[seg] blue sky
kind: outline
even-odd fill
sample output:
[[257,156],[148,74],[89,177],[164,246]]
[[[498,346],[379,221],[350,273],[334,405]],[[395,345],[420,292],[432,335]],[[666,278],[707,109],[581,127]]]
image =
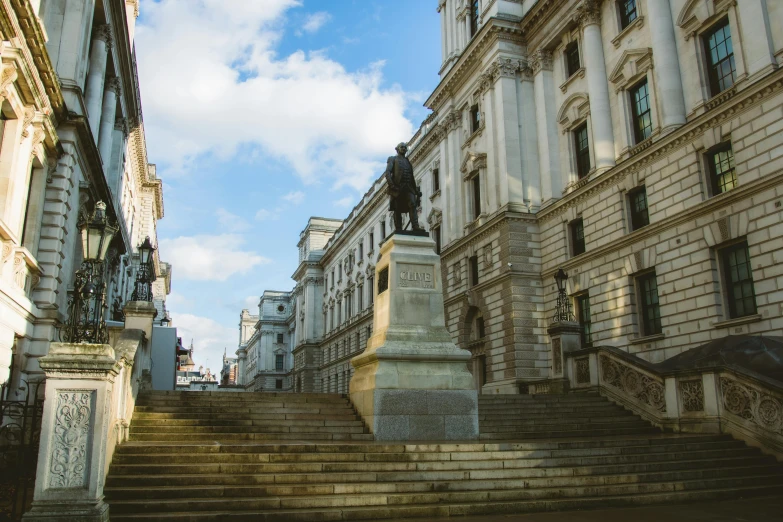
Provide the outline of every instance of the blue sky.
[[164,186],[165,216],[157,228],[161,258],[173,263],[173,284],[168,306],[185,342],[194,339],[197,362],[216,370],[225,346],[233,354],[237,345],[239,311],[247,307],[255,314],[258,298],[264,289],[290,290],[297,261],[296,242],[310,215],[344,218],[383,168],[383,162],[398,142],[408,139],[429,112],[421,104],[437,84],[440,61],[439,17],[436,0],[143,0],[135,33],[149,161],[157,164]]

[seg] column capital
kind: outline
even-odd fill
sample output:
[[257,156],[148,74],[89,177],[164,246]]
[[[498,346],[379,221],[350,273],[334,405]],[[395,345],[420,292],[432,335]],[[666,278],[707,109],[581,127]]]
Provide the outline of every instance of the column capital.
[[126,0],[126,5],[131,6],[134,8],[134,17],[138,18],[139,14],[139,0]]
[[543,70],[550,71],[553,69],[553,54],[551,50],[539,49],[531,53],[531,59],[529,63],[531,69],[534,76]]
[[105,81],[105,90],[114,92],[116,96],[121,96],[121,86],[119,78],[115,76]]
[[114,129],[118,131],[122,131],[125,138],[129,137],[129,132],[126,118],[118,118],[115,122]]
[[108,24],[101,24],[94,27],[93,33],[93,38],[95,39],[104,41],[108,49],[110,49],[112,44],[112,40],[111,29]]
[[437,12],[440,13],[443,9],[445,7],[446,3],[447,0],[439,0],[438,3]]
[[578,22],[581,28],[591,25],[600,25],[601,21],[601,15],[599,5],[596,0],[584,0],[581,5],[577,8],[575,16],[576,21]]
[[491,64],[487,70],[491,77],[493,82],[502,77],[510,78],[514,78],[521,67],[521,63],[520,60],[516,60],[509,58],[498,57],[495,62]]

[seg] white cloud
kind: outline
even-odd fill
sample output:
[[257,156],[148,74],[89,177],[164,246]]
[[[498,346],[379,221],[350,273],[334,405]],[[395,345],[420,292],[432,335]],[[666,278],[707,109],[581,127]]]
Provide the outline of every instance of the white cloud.
[[346,196],[346,197],[339,199],[334,202],[334,205],[338,207],[346,208],[350,207],[358,202],[356,197],[351,196]]
[[245,251],[240,249],[243,242],[242,236],[235,234],[224,234],[220,235],[203,235],[178,237],[173,239],[163,239],[159,241],[161,247],[166,253],[166,257],[176,268],[177,278],[205,281],[224,281],[236,274],[245,274],[257,265],[271,262],[270,260],[250,251]]
[[222,367],[222,357],[225,349],[229,356],[234,356],[238,345],[238,327],[228,327],[209,318],[185,313],[172,313],[172,325],[177,328],[177,335],[181,337],[185,346],[189,347],[192,338],[194,345],[194,359],[196,367],[204,365],[204,369],[210,368],[213,374],[219,373]]
[[166,296],[166,305],[169,310],[174,310],[191,307],[194,303],[194,301],[175,291],[173,291]]
[[278,213],[279,209],[275,209],[274,211],[270,211],[262,208],[257,211],[255,217],[256,220],[261,221],[272,220],[276,220],[280,218]]
[[329,13],[321,11],[321,12],[312,13],[307,15],[305,19],[305,22],[302,27],[302,30],[309,33],[313,33],[316,32],[331,19],[331,15]]
[[223,229],[228,229],[232,232],[236,232],[246,230],[251,226],[245,219],[222,208],[218,208],[215,213],[219,223]]
[[302,203],[305,197],[304,193],[300,191],[293,191],[281,197],[283,200],[288,202],[294,205],[298,205]]
[[357,71],[349,71],[322,52],[297,51],[284,57],[275,52],[284,27],[286,9],[299,4],[291,0],[278,0],[227,2],[223,0],[162,0],[144,2],[135,37],[150,155],[167,168],[167,173],[184,172],[201,154],[210,153],[227,158],[235,154],[239,145],[257,146],[268,157],[286,162],[294,173],[306,183],[324,182],[335,187],[350,186],[362,192],[381,170],[394,145],[412,136],[413,126],[403,115],[412,99],[397,86],[383,87],[382,60]]

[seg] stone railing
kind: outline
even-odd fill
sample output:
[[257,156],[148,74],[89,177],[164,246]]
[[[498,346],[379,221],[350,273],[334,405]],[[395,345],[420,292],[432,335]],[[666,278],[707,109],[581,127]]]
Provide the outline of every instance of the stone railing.
[[682,370],[661,370],[651,363],[613,347],[592,347],[567,353],[565,368],[571,390],[597,389],[604,395],[638,414],[659,427],[677,432],[728,433],[783,460],[783,384],[741,367],[718,365],[712,367]]
[[149,350],[154,309],[151,303],[128,303],[125,314],[137,323],[131,328],[127,319],[125,330],[112,332],[112,344],[68,343],[51,343],[48,354],[40,359],[40,365],[46,374],[46,400],[42,417],[41,436],[32,509],[24,515],[24,520],[45,520],[49,522],[72,520],[109,521],[109,507],[103,500],[103,487],[116,446],[128,440],[130,423],[138,393],[144,388],[150,369]]

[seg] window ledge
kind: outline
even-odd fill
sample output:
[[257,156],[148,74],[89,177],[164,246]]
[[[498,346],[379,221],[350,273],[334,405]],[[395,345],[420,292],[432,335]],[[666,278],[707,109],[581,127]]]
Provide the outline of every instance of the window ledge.
[[632,345],[643,344],[657,341],[661,340],[665,338],[665,334],[659,333],[660,334],[655,334],[641,337],[629,338],[628,342]]
[[566,79],[560,86],[561,92],[566,93],[569,85],[577,78],[585,78],[585,67],[580,67],[577,71]]
[[636,19],[618,33],[618,35],[614,38],[611,41],[615,48],[619,48],[622,40],[625,36],[627,34],[637,27],[641,28],[644,24],[644,16],[638,16]]
[[482,135],[485,128],[485,124],[482,118],[480,125],[465,141],[461,147],[463,149],[468,147],[474,140]]
[[429,196],[430,201],[432,201],[441,194],[441,190],[439,189]]
[[710,325],[716,329],[724,329],[751,323],[758,322],[762,320],[761,314],[755,314],[751,315],[738,318],[715,322]]

